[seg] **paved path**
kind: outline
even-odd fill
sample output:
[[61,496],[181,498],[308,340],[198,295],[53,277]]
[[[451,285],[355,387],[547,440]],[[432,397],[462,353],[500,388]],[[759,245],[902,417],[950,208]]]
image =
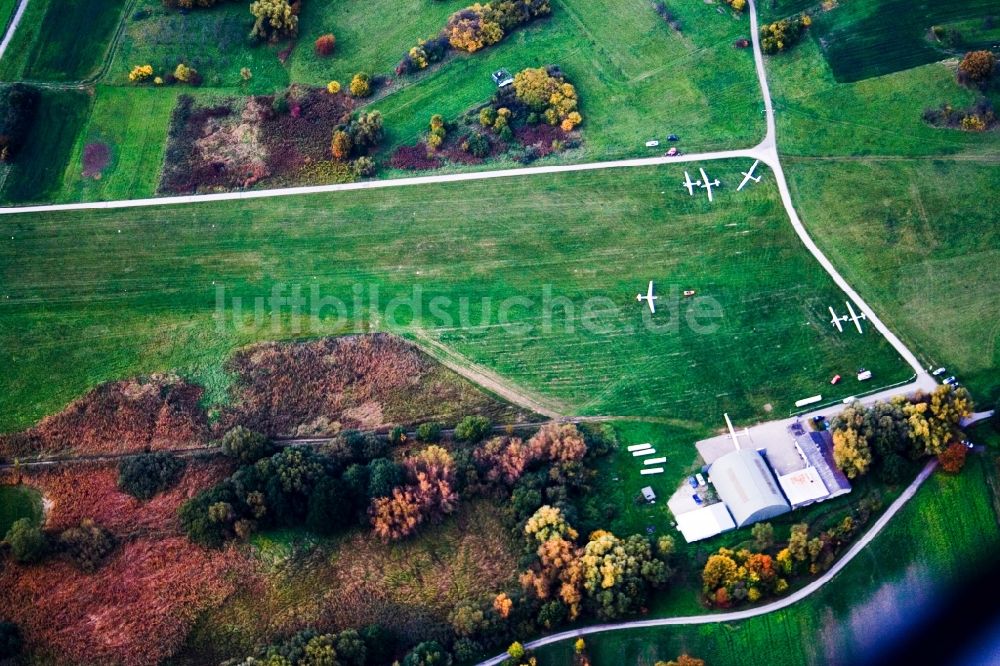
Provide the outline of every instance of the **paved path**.
[[5,34],[0,42],[0,58],[2,58],[12,39],[15,32],[28,5],[29,0],[20,0],[19,4],[12,20],[9,25]]
[[161,197],[142,199],[89,202],[0,208],[0,214],[35,213],[97,209],[110,209],[163,206],[183,204],[254,199],[373,189],[378,189],[538,175],[622,168],[643,167],[738,158],[763,159],[763,155],[755,148],[749,149],[700,153],[670,157],[653,157],[564,165],[556,165],[434,175],[311,186],[192,195]]
[[[866,547],[873,541],[889,522],[915,494],[937,466],[937,460],[932,460],[925,466],[914,480],[861,538],[857,540],[829,570],[802,588],[777,601],[744,610],[722,613],[708,613],[700,615],[662,618],[587,626],[550,635],[524,644],[526,648],[533,649],[558,642],[597,633],[642,628],[670,626],[697,625],[740,621],[784,609],[811,595],[831,580],[843,569]],[[478,666],[494,666],[502,662],[508,655],[502,654],[482,662]]]

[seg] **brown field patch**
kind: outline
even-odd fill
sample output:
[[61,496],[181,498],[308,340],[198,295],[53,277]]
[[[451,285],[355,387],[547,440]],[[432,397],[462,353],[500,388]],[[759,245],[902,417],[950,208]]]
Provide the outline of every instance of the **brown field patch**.
[[[117,486],[118,472],[117,462],[105,462],[90,464],[77,464],[60,468],[26,469],[21,472],[21,482],[36,488],[42,493],[46,502],[45,529],[60,530],[79,524],[82,519],[92,519],[121,538],[152,532],[162,535],[181,534],[176,514],[180,505],[199,491],[219,482],[232,472],[232,463],[221,457],[209,461],[190,459],[178,485],[144,502],[120,491]],[[11,474],[0,479],[0,483],[15,482]]]
[[222,551],[205,551],[182,537],[174,536],[157,539],[139,539],[120,545],[111,559],[93,574],[83,574],[65,560],[52,560],[42,565],[26,566],[9,563],[0,572],[0,616],[16,621],[24,635],[29,649],[36,654],[49,656],[54,663],[92,663],[143,666],[156,664],[177,650],[201,610],[220,604],[240,587],[240,579],[253,576],[253,565],[233,547]]
[[383,334],[331,338],[301,343],[263,343],[238,351],[228,366],[236,377],[232,394],[232,406],[224,408],[215,429],[221,432],[237,424],[274,436],[331,435],[344,428],[379,429],[396,424],[410,425],[430,420],[453,423],[467,414],[483,414],[501,422],[511,422],[521,417],[515,409],[490,397],[470,383],[446,369],[414,346],[397,337]]
[[155,375],[148,377],[104,384],[70,404],[60,413],[47,417],[27,431],[0,436],[0,456],[9,458],[42,454],[49,455],[65,453],[86,454],[110,454],[193,446],[204,443],[208,428],[205,414],[199,404],[204,389],[171,376]]

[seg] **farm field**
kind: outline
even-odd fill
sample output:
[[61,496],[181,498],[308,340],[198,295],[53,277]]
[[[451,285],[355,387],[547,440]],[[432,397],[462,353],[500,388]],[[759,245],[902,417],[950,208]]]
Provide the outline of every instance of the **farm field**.
[[904,341],[930,366],[948,365],[984,404],[992,404],[1000,395],[996,369],[1000,366],[1000,331],[992,323],[999,304],[994,286],[1000,278],[995,268],[998,240],[991,215],[998,203],[993,196],[1000,178],[1000,139],[995,131],[980,133],[933,127],[922,120],[923,110],[948,104],[962,109],[976,101],[974,92],[956,83],[954,63],[935,63],[853,83],[837,83],[813,40],[805,40],[789,53],[768,60],[778,123],[779,147],[791,191],[804,224],[828,257]]
[[[1000,530],[990,481],[995,481],[996,465],[992,457],[974,456],[958,477],[935,473],[868,548],[846,567],[832,583],[790,608],[741,622],[684,627],[668,627],[604,633],[586,637],[587,649],[595,666],[648,664],[687,653],[719,666],[753,663],[747,655],[769,654],[769,663],[790,666],[847,663],[873,658],[886,643],[899,636],[922,605],[944,593],[949,582],[955,583],[979,561],[1000,548]],[[572,663],[572,641],[539,649],[543,662],[558,665]]]
[[[234,348],[256,340],[313,336],[368,329],[412,333],[435,339],[569,413],[658,416],[718,425],[724,410],[740,423],[788,414],[795,399],[822,392],[829,401],[865,390],[850,374],[863,365],[877,377],[870,389],[909,379],[911,372],[885,341],[873,334],[838,333],[828,325],[827,306],[844,298],[792,232],[771,181],[737,194],[723,188],[714,204],[683,194],[681,167],[598,171],[431,186],[155,208],[10,215],[2,218],[0,338],[11,371],[4,376],[0,429],[16,429],[56,410],[101,381],[176,368],[210,389],[208,398],[218,400],[218,367]],[[342,298],[344,317],[326,301],[314,300],[320,316],[295,322],[291,308],[266,306],[274,288],[289,296],[296,286],[307,299]],[[661,296],[654,330],[634,296],[652,278]],[[719,162],[709,167],[725,183],[732,183],[743,163]],[[682,289],[692,289],[710,301],[683,299]],[[261,296],[260,320],[255,326],[252,302]],[[828,380],[837,372],[847,377],[836,388]],[[236,325],[232,324],[237,296],[242,299]],[[416,297],[418,315],[404,301]],[[499,325],[505,315],[514,328]]]
[[[812,10],[814,21],[810,30],[811,42],[823,44],[823,52],[835,78],[841,82],[851,82],[883,75],[930,63],[964,51],[995,46],[988,24],[984,30],[983,24],[987,17],[1000,15],[1000,0],[944,0],[913,2],[905,0],[866,0],[836,3],[829,10],[821,10],[819,2],[808,0],[762,0],[762,14],[769,19],[781,18],[804,10]],[[929,38],[931,26],[948,26],[959,30],[967,36],[960,45],[950,46]]]
[[[103,85],[97,87],[90,114],[77,136],[72,155],[66,168],[59,199],[65,201],[145,198],[155,195],[167,137],[162,128],[168,123],[180,89],[144,89],[136,90]],[[87,165],[88,147],[105,146],[108,155],[102,164]]]
[[0,64],[0,81],[27,80],[73,82],[87,79],[99,75],[109,49],[112,45],[125,8],[129,5],[128,0],[104,0],[94,3],[83,0],[33,0],[29,4],[14,36]]
[[946,103],[958,108],[969,107],[975,100],[975,93],[955,82],[955,64],[936,63],[854,83],[838,83],[827,66],[817,45],[811,40],[804,40],[787,54],[769,58],[767,62],[771,90],[775,105],[779,150],[783,156],[807,155],[828,157],[878,155],[933,157],[949,155],[997,155],[1000,141],[996,132],[977,133],[931,127],[921,119],[924,109],[937,108]]

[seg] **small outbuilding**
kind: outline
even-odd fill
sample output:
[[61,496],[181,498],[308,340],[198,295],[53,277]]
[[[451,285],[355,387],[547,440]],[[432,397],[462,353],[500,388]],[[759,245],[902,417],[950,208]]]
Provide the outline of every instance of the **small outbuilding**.
[[719,497],[728,508],[738,528],[791,511],[791,507],[782,494],[772,472],[759,452],[742,449],[733,451],[715,460],[709,470],[710,478]]
[[655,493],[651,486],[646,486],[641,489],[641,492],[644,498],[647,502],[651,502],[655,501],[656,497]]
[[493,82],[500,88],[502,88],[513,83],[514,79],[508,70],[504,69],[501,69],[493,72],[492,77]]

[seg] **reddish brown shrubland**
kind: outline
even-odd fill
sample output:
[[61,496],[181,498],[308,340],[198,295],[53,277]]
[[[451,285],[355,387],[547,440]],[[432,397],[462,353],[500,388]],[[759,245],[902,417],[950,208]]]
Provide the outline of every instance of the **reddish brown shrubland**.
[[453,375],[409,343],[391,335],[376,334],[323,339],[302,343],[265,343],[249,347],[237,353],[228,367],[236,376],[232,397],[233,406],[224,410],[217,425],[219,433],[237,424],[271,435],[313,435],[332,434],[343,428],[374,429],[397,423],[408,424],[426,420],[453,421],[468,414],[486,414],[497,420],[510,420],[512,414],[507,407],[493,400],[465,381]]
[[25,432],[0,436],[0,456],[7,457],[63,453],[91,454],[136,452],[145,449],[160,449],[193,446],[203,443],[207,434],[206,415],[199,405],[203,390],[176,378],[163,376],[153,376],[146,379],[136,379],[104,384],[72,403],[62,412],[46,418]]
[[182,94],[171,120],[166,161],[158,191],[167,194],[224,190],[250,186],[264,180],[273,185],[291,183],[303,167],[328,159],[332,128],[349,119],[354,102],[346,93],[330,94],[326,89],[294,87],[287,96],[287,111],[277,113],[273,108],[274,96],[249,97],[242,105],[239,100],[229,99],[210,107],[196,107],[194,98]]
[[[91,519],[121,538],[150,531],[160,534],[180,534],[176,513],[181,503],[201,490],[220,482],[231,470],[232,462],[221,458],[210,461],[190,460],[177,486],[144,503],[117,489],[118,465],[110,462],[89,465],[77,464],[57,469],[47,468],[40,470],[28,469],[22,472],[22,481],[42,492],[47,505],[45,528],[51,530],[60,530],[78,524],[84,519]],[[8,475],[0,483],[14,481]]]
[[219,604],[236,591],[241,577],[252,575],[252,566],[232,548],[222,551],[206,551],[190,543],[185,537],[174,536],[158,539],[139,539],[120,545],[111,559],[93,574],[84,574],[64,560],[52,560],[42,565],[26,566],[8,563],[0,574],[0,616],[16,621],[24,635],[29,648],[51,656],[56,663],[93,663],[141,666],[159,663],[180,645],[200,611]]

